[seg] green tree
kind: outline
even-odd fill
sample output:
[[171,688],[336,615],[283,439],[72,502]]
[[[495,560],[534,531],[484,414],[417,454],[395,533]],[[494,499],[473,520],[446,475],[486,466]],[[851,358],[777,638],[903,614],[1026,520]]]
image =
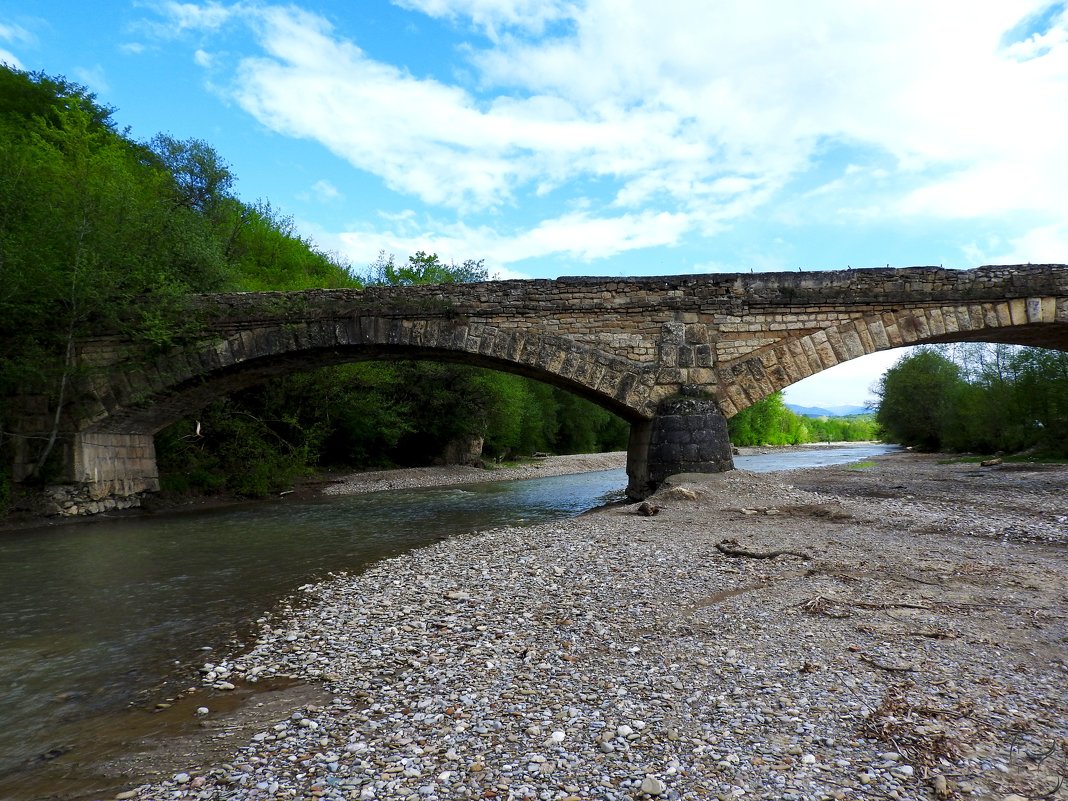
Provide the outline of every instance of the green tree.
[[[0,365],[0,392],[6,397],[29,394],[43,397],[52,417],[51,431],[38,444],[37,464],[39,473],[55,446],[61,413],[77,371],[74,344],[103,323],[127,331],[150,346],[166,345],[181,326],[180,300],[189,290],[189,275],[207,276],[214,265],[209,254],[192,255],[181,243],[199,236],[175,229],[167,199],[169,176],[142,161],[143,151],[115,132],[109,123],[109,112],[96,107],[87,93],[74,91],[44,110],[27,103],[0,101],[0,337],[4,358]],[[34,79],[2,69],[4,87],[25,86]],[[28,92],[38,106],[43,96],[38,87]]]
[[739,446],[762,445],[786,445],[799,444],[806,441],[807,428],[804,421],[786,407],[781,392],[776,392],[735,415],[727,422],[732,443]]
[[884,391],[878,420],[892,422],[895,427],[886,426],[891,439],[929,449],[987,452],[1041,451],[1050,455],[1068,456],[1068,353],[1042,349],[981,343],[968,343],[930,348],[897,364],[883,379]]
[[466,260],[460,266],[453,263],[447,264],[441,261],[436,253],[430,255],[421,250],[410,256],[404,265],[397,266],[393,255],[386,257],[383,250],[374,264],[370,265],[365,277],[365,283],[399,286],[434,284],[470,283],[489,280],[488,272],[484,265],[484,260]]
[[165,134],[157,134],[148,144],[149,151],[153,154],[159,165],[173,180],[175,205],[211,217],[231,195],[234,177],[228,166],[211,146],[202,140],[193,139],[182,141]]
[[949,359],[930,349],[922,349],[900,360],[883,375],[876,391],[880,399],[877,420],[892,441],[926,450],[939,450],[954,416],[954,408],[965,386],[960,367]]
[[74,344],[104,326],[126,332],[147,351],[168,347],[197,327],[186,311],[189,294],[231,288],[302,288],[310,286],[356,286],[348,268],[293,233],[291,222],[264,204],[246,206],[230,194],[234,176],[206,142],[159,136],[147,144],[135,142],[116,129],[110,108],[100,106],[91,93],[62,79],[0,67],[0,398],[0,449],[9,447],[13,435],[10,414],[22,405],[7,399],[29,397],[50,416],[50,430],[32,441],[39,473],[43,472],[58,439],[61,415],[79,371]]

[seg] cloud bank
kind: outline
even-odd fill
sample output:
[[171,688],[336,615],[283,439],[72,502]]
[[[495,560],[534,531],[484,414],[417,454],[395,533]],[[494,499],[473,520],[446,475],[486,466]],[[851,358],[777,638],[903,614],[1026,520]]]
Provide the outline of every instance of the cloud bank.
[[[437,241],[503,266],[558,253],[587,260],[650,247],[671,247],[691,237],[709,237],[757,214],[788,222],[941,219],[1015,224],[1010,234],[962,243],[961,255],[1063,259],[1068,243],[1068,161],[1062,153],[1068,129],[1068,12],[1063,5],[1030,0],[857,3],[847,0],[815,0],[802,4],[757,0],[711,4],[701,0],[664,0],[655,4],[624,0],[398,0],[395,4],[429,23],[447,26],[463,45],[444,55],[449,68],[426,76],[367,55],[359,30],[339,31],[328,19],[292,5],[169,3],[163,9],[171,35],[199,34],[197,56],[210,80],[263,126],[284,136],[315,141],[409,202],[419,223],[376,220],[335,236],[356,255],[371,241]],[[210,38],[238,28],[251,37],[255,51],[241,54]],[[513,214],[529,207],[537,218]]]

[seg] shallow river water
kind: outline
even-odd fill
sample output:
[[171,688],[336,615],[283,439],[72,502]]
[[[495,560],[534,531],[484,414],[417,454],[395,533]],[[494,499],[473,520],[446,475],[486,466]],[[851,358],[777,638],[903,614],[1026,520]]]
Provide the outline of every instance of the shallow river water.
[[[518,525],[571,516],[623,497],[625,471],[609,471],[529,480],[324,498],[302,502],[281,500],[199,512],[108,520],[0,534],[0,799],[39,797],[38,768],[77,745],[78,721],[90,722],[157,698],[151,693],[169,678],[189,680],[189,668],[208,660],[210,652],[249,632],[256,619],[301,585],[334,572],[355,572],[380,559],[460,533],[504,525]],[[765,471],[853,461],[888,451],[890,447],[868,445],[846,448],[790,451],[735,458],[740,469]],[[21,797],[16,789],[23,781],[35,794]]]

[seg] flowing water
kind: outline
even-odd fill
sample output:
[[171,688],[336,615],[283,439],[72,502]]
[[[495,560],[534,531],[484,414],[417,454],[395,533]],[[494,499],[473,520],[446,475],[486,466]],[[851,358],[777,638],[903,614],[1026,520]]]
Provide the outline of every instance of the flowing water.
[[[103,720],[132,705],[156,700],[166,679],[190,681],[190,667],[208,660],[207,654],[250,632],[255,620],[300,586],[334,572],[357,572],[375,561],[458,534],[503,525],[519,525],[570,516],[622,498],[627,475],[621,470],[529,480],[325,498],[302,502],[281,500],[201,512],[107,520],[0,534],[0,799],[42,796],[10,794],[43,766],[69,749],[79,721]],[[761,471],[855,461],[889,450],[888,445],[791,451],[736,458],[738,468]]]

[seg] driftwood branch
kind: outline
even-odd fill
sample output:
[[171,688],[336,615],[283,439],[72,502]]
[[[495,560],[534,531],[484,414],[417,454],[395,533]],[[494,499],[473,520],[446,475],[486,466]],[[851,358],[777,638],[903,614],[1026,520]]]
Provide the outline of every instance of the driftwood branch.
[[717,550],[726,556],[736,558],[771,559],[785,555],[795,556],[805,560],[811,560],[811,556],[807,553],[790,550],[780,550],[760,552],[750,551],[741,547],[735,539],[725,539],[716,544]]

